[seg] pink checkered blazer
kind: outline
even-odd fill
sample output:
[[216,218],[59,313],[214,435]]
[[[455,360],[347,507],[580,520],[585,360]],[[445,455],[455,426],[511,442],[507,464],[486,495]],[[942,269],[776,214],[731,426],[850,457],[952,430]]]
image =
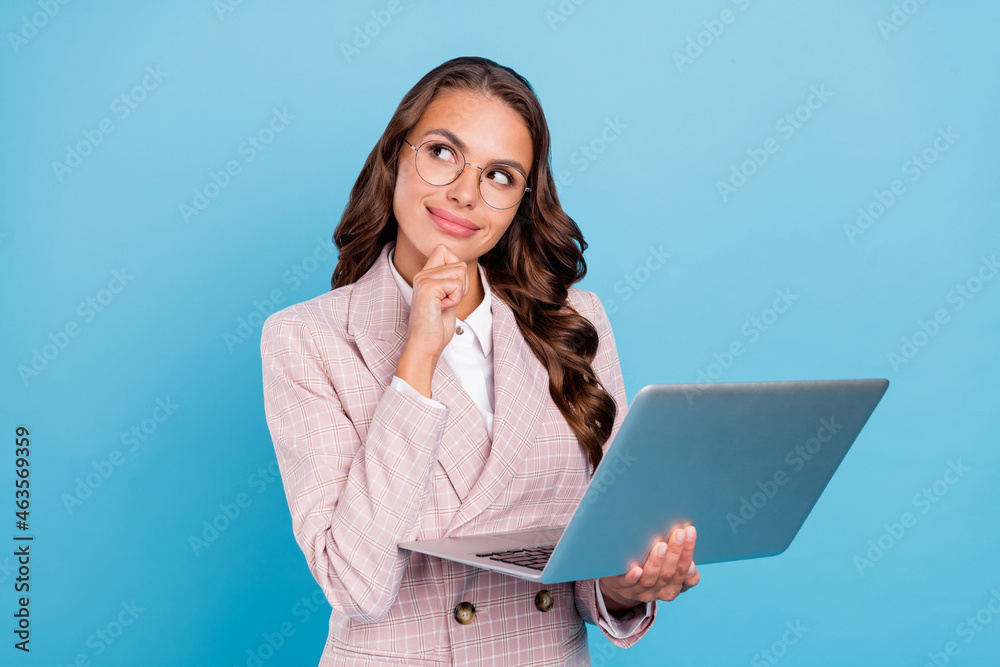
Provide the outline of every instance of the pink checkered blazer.
[[[547,371],[523,339],[508,304],[493,298],[495,399],[494,437],[491,442],[478,409],[444,362],[439,362],[432,380],[433,395],[446,407],[432,408],[390,387],[408,330],[408,309],[391,276],[388,243],[371,269],[358,281],[271,315],[262,329],[262,351],[265,409],[290,509],[295,538],[332,608],[328,637],[319,665],[489,665],[590,665],[585,622],[596,624],[598,613],[594,580],[544,585],[397,548],[406,540],[550,526],[566,523],[589,482],[588,462],[572,431],[549,395]],[[591,292],[570,287],[568,303],[596,325],[601,340],[593,368],[618,405],[615,434],[628,407],[612,329],[599,299]],[[630,647],[646,633],[656,616],[652,615],[624,640],[603,632],[618,647]],[[473,603],[476,612],[471,623],[459,624],[453,612],[462,601]],[[554,607],[545,613],[535,607],[535,594],[544,588],[553,593]]]

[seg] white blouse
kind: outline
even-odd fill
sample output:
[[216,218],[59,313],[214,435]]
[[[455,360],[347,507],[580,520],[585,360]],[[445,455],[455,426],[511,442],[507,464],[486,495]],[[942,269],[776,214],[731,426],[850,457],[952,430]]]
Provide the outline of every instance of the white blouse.
[[[456,319],[455,334],[442,352],[442,357],[460,384],[477,406],[482,417],[491,440],[493,436],[494,402],[494,385],[492,335],[492,297],[483,266],[477,264],[484,292],[484,299],[465,320]],[[607,611],[597,578],[595,579],[600,625],[616,638],[629,637],[652,611],[652,603],[647,603],[645,615],[638,615],[622,620],[614,619]],[[423,395],[398,376],[393,376],[391,387],[432,407],[437,407],[442,405],[436,398]],[[394,246],[389,253],[389,263],[393,277],[407,305],[411,306],[413,289],[400,274],[394,264]]]

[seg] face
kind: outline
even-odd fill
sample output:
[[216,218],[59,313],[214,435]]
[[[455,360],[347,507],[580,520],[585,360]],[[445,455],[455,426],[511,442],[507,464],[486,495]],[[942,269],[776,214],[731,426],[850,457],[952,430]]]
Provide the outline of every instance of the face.
[[[414,150],[404,143],[399,154],[393,208],[398,225],[395,260],[398,267],[411,275],[422,268],[435,247],[442,242],[464,262],[473,262],[494,247],[510,225],[519,206],[503,210],[492,208],[481,198],[478,188],[480,170],[471,165],[483,167],[496,163],[521,165],[525,176],[530,176],[533,154],[531,136],[522,118],[501,102],[471,92],[443,91],[429,104],[418,124],[404,136],[414,147],[434,138],[460,148],[468,164],[461,175],[449,185],[437,186],[425,182],[416,171]],[[454,228],[445,219],[459,219],[464,227]],[[487,188],[486,180],[490,175],[484,174],[483,190]]]

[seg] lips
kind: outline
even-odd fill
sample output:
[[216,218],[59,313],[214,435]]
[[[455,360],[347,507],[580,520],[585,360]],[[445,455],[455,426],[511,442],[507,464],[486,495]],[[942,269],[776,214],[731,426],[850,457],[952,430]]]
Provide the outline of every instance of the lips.
[[449,213],[442,209],[431,207],[427,207],[427,210],[435,216],[447,221],[461,226],[474,231],[480,229],[475,224],[468,220]]

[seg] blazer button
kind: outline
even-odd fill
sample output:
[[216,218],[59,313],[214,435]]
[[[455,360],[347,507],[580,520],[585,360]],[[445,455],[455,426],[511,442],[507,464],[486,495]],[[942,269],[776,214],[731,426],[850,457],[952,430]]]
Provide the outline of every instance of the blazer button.
[[454,615],[457,621],[461,624],[466,625],[471,623],[475,616],[475,606],[465,600],[456,606],[454,610]]
[[538,610],[543,612],[547,612],[551,610],[554,604],[552,595],[550,591],[543,589],[536,594],[535,599],[535,605]]

